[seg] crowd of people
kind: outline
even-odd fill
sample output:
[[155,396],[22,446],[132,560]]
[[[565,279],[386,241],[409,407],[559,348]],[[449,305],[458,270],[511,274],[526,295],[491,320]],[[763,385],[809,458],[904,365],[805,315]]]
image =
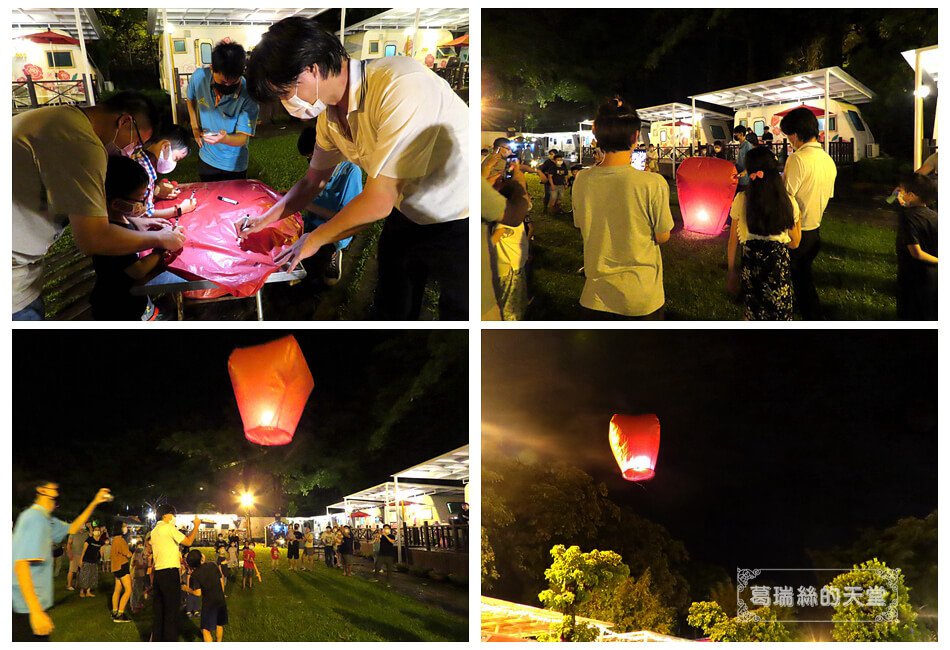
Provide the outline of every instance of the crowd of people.
[[[305,224],[304,234],[292,245],[275,255],[274,262],[290,270],[325,247],[331,251],[322,274],[329,285],[342,278],[342,253],[352,236],[376,221],[384,220],[372,317],[391,321],[419,318],[427,282],[438,283],[440,319],[467,320],[467,260],[468,249],[467,106],[442,78],[411,57],[387,57],[365,61],[351,60],[339,39],[308,18],[290,17],[272,25],[249,57],[241,45],[226,38],[213,47],[210,66],[193,72],[186,93],[191,133],[197,146],[199,178],[206,183],[248,178],[249,140],[255,136],[261,104],[279,100],[290,115],[314,123],[304,129],[296,146],[310,162],[308,171],[285,196],[263,214],[235,226],[240,240],[278,221],[302,212]],[[185,197],[174,183],[163,180],[189,152],[188,132],[177,126],[165,127],[157,107],[143,93],[123,90],[90,107],[52,106],[26,111],[13,118],[13,319],[42,320],[46,314],[42,294],[45,255],[69,224],[79,251],[93,256],[97,282],[91,300],[94,319],[151,320],[162,317],[147,297],[130,295],[135,285],[165,285],[182,280],[167,269],[186,242],[177,219],[198,208],[194,195]],[[169,207],[155,208],[157,198],[177,201]]]
[[[54,626],[47,612],[53,605],[53,580],[64,562],[55,559],[66,556],[69,560],[65,589],[79,592],[80,598],[97,598],[102,573],[112,573],[111,619],[115,623],[131,622],[130,614],[142,613],[150,601],[153,615],[150,641],[177,641],[181,613],[197,618],[204,641],[221,641],[228,618],[227,606],[228,584],[240,575],[242,589],[252,589],[255,581],[263,582],[256,546],[235,530],[217,535],[211,560],[195,547],[201,519],[196,515],[189,534],[177,527],[174,507],[167,503],[158,507],[156,525],[144,536],[132,535],[127,521],[116,519],[110,536],[105,526],[91,524],[90,517],[96,505],[112,499],[109,490],[103,488],[75,521],[68,525],[52,516],[60,493],[57,483],[42,480],[34,485],[34,503],[17,517],[14,528],[13,641],[48,640]],[[314,559],[321,551],[326,568],[341,570],[344,577],[353,577],[354,554],[372,559],[372,582],[379,582],[384,572],[387,588],[397,559],[397,535],[389,525],[361,526],[355,532],[349,525],[327,525],[322,531],[294,523],[284,536],[271,535],[271,570],[281,570],[281,545],[286,545],[287,568],[291,571],[314,571]]]
[[[813,112],[803,107],[789,111],[780,121],[781,132],[793,149],[781,166],[772,149],[773,136],[766,127],[761,136],[741,125],[734,127],[736,193],[729,211],[726,289],[742,303],[745,320],[791,320],[796,309],[805,321],[825,318],[812,270],[821,247],[820,226],[829,200],[833,197],[838,167],[821,145],[818,120]],[[579,299],[588,320],[663,320],[665,300],[661,246],[669,240],[674,224],[670,209],[668,181],[658,173],[656,147],[647,146],[643,171],[632,165],[642,120],[617,97],[600,107],[593,123],[595,165],[572,173],[555,149],[537,171],[545,190],[544,210],[559,213],[564,188],[571,186],[573,221],[582,236],[585,283]],[[512,154],[509,139],[500,137],[482,159],[483,274],[482,319],[521,320],[530,301],[531,205],[522,163]],[[897,312],[900,319],[927,320],[936,318],[937,237],[936,184],[928,175],[936,173],[936,153],[919,170],[902,178],[894,194],[898,208],[897,261]],[[706,155],[726,159],[724,144],[718,140],[706,149]]]

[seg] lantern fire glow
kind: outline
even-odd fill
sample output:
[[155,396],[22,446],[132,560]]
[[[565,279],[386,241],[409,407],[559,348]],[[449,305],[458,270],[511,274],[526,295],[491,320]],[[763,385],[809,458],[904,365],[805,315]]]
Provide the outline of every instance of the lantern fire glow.
[[624,478],[631,481],[642,481],[654,477],[660,439],[660,424],[656,415],[623,415],[615,414],[610,421],[609,438],[611,448]]
[[300,346],[292,335],[272,342],[252,347],[235,349],[229,357],[228,368],[244,427],[245,435],[249,441],[263,445],[283,445],[291,441],[307,400],[314,387],[314,382]]
[[736,170],[734,163],[722,159],[706,157],[692,157],[685,160],[678,168],[676,174],[677,194],[685,229],[695,232],[712,235],[721,233],[729,214],[737,183],[734,177]]

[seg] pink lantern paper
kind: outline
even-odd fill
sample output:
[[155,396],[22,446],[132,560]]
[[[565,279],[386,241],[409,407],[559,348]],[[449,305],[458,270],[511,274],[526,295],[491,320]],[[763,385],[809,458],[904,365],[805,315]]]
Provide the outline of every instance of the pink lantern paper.
[[693,157],[685,159],[676,172],[677,194],[685,229],[695,232],[712,235],[717,235],[722,232],[734,198],[737,183],[735,165],[727,160],[709,157]]
[[609,439],[611,448],[624,478],[631,481],[641,481],[651,479],[654,475],[660,440],[660,422],[655,414],[637,415],[625,415],[615,414],[610,421]]
[[229,357],[228,368],[244,426],[246,438],[253,443],[264,445],[284,445],[291,441],[307,400],[315,384],[301,349],[293,336],[288,336],[272,342],[252,347],[235,349]]

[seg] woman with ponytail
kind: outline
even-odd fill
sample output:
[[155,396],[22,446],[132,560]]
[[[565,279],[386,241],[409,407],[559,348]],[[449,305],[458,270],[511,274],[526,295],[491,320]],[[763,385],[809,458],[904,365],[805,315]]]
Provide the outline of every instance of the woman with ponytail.
[[[758,147],[747,152],[745,162],[750,181],[747,190],[736,195],[731,210],[733,225],[730,231],[728,250],[728,287],[731,293],[737,294],[741,278],[745,320],[792,320],[793,296],[789,260],[789,249],[798,247],[801,237],[801,226],[798,206],[785,189],[774,154],[769,149]],[[736,253],[742,243],[741,271],[736,271]]]
[[618,97],[600,107],[593,125],[593,134],[605,156],[598,166],[579,171],[573,189],[574,225],[581,229],[584,245],[584,270],[586,281],[580,300],[581,305],[591,311],[591,318],[609,318],[663,319],[664,298],[662,262],[659,246],[668,240],[674,225],[669,206],[669,186],[661,175],[638,170],[631,166],[631,151],[636,144],[641,122],[636,113],[628,109]]

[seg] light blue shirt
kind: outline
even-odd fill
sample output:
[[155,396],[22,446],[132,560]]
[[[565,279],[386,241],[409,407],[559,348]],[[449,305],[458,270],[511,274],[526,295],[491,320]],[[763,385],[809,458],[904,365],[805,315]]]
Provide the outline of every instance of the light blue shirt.
[[[200,123],[201,129],[216,132],[223,130],[227,134],[239,133],[254,136],[259,110],[258,104],[251,99],[246,86],[246,81],[242,77],[240,89],[231,95],[220,95],[212,87],[212,72],[210,68],[199,68],[193,73],[187,89],[187,99],[195,101]],[[199,150],[199,158],[214,168],[225,171],[246,171],[248,164],[248,150],[247,145],[236,147],[220,143],[211,145],[203,144]]]
[[[751,143],[748,140],[744,140],[737,150],[736,163],[737,171],[740,172],[747,171],[745,164],[745,156],[753,147]],[[747,186],[750,180],[747,173],[745,176],[740,176],[738,180],[738,186]]]
[[[47,610],[53,606],[53,571],[52,544],[61,542],[68,534],[69,526],[57,518],[53,517],[41,506],[35,504],[19,514],[14,529],[12,542],[13,554],[13,566],[17,561],[24,560],[29,561],[34,591],[43,610]],[[18,581],[14,573],[13,582],[13,612],[24,614],[29,611]]]
[[[362,173],[359,167],[350,161],[344,161],[339,163],[324,189],[312,202],[312,205],[321,207],[334,212],[339,212],[344,207],[363,190]],[[308,211],[304,216],[305,220],[305,231],[311,230],[328,221],[312,212]],[[335,243],[335,249],[340,250],[347,247],[353,237],[349,237]]]

